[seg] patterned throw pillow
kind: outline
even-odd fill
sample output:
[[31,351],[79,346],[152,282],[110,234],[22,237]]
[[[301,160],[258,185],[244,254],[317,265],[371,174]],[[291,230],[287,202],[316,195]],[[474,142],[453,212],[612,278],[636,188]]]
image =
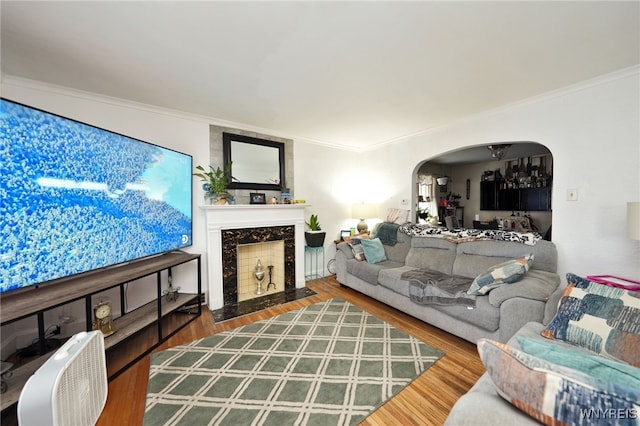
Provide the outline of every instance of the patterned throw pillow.
[[408,222],[409,215],[411,210],[401,209],[389,208],[386,215],[385,222],[393,223],[397,224],[402,225]]
[[486,271],[475,278],[467,292],[470,295],[484,295],[493,289],[503,285],[516,282],[522,278],[530,268],[530,264],[534,258],[534,254],[529,254],[521,258],[504,262],[493,266]]
[[364,234],[364,235],[356,237],[357,236],[344,237],[344,241],[348,243],[356,260],[361,262],[366,260],[364,250],[364,248],[361,243],[362,239],[369,239],[368,235]]
[[562,340],[572,344],[628,363],[640,368],[640,292],[635,292],[599,284],[569,273],[567,277],[568,284],[561,299],[556,315],[546,328],[541,333],[545,338]]
[[575,370],[553,364],[501,343],[481,338],[478,343],[478,350],[483,363],[496,387],[498,394],[516,407],[536,420],[548,425],[569,424],[600,424],[617,425],[636,424],[636,418],[640,410],[640,389],[595,378]]
[[387,260],[385,253],[384,248],[379,238],[375,238],[370,240],[362,240],[361,242],[363,246],[366,259],[368,263],[378,263]]

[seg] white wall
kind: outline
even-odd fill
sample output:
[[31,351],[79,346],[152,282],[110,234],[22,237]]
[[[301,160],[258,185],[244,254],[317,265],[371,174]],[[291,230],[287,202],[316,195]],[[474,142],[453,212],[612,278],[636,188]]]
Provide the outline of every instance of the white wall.
[[294,172],[296,185],[293,195],[295,199],[304,199],[310,206],[305,209],[305,220],[308,220],[311,214],[317,214],[322,230],[326,232],[324,269],[329,260],[335,257],[335,247],[334,240],[339,238],[341,229],[349,229],[357,225],[358,220],[351,218],[351,201],[360,196],[359,186],[361,182],[359,169],[363,168],[356,161],[356,156],[351,152],[305,142],[301,140],[294,140]]
[[[423,161],[447,152],[470,146],[506,141],[536,141],[551,149],[554,160],[553,205],[553,239],[559,251],[559,272],[563,278],[568,271],[581,275],[600,274],[616,274],[636,279],[640,278],[640,242],[629,240],[626,235],[626,202],[640,200],[640,145],[639,68],[635,67],[572,88],[471,118],[431,132],[406,138],[365,154],[352,154],[350,160],[323,165],[325,174],[315,180],[321,192],[331,192],[337,181],[349,186],[357,173],[363,177],[362,186],[368,187],[367,176],[371,173],[380,173],[371,185],[376,187],[382,211],[387,207],[400,207],[400,199],[415,195],[412,183],[414,168]],[[302,145],[296,153],[296,167],[300,170],[311,170],[318,151]],[[566,189],[578,189],[579,201],[566,201]],[[317,211],[320,215],[328,214],[336,206],[318,206]],[[298,186],[298,191],[308,188],[306,184]]]

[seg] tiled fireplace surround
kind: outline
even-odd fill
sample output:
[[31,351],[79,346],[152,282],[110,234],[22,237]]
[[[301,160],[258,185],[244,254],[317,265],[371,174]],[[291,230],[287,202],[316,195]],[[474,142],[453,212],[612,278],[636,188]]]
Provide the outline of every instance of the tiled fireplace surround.
[[[222,231],[222,246],[223,254],[222,258],[223,280],[223,300],[225,306],[234,304],[242,300],[240,288],[240,284],[243,284],[240,264],[242,257],[238,246],[261,243],[270,243],[281,240],[284,244],[284,287],[282,282],[276,282],[276,287],[278,291],[295,289],[295,242],[293,226],[274,226],[272,227],[229,229]],[[267,289],[269,278],[267,271],[267,263],[263,264],[265,276],[262,287],[265,295],[271,292]],[[256,287],[257,280],[249,278],[251,287]]]
[[293,205],[213,205],[200,207],[205,211],[206,219],[207,243],[208,305],[212,311],[238,302],[237,291],[237,245],[247,244],[278,240],[284,240],[285,272],[285,290],[305,287],[304,268],[304,204],[295,204]]

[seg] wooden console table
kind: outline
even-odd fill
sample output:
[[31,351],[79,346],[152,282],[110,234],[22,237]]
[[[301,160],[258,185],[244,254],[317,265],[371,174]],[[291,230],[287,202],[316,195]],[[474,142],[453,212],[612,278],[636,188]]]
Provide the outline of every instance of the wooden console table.
[[[201,255],[181,252],[172,252],[166,254],[59,280],[55,283],[0,296],[0,324],[4,325],[31,316],[37,316],[39,339],[44,348],[45,338],[44,312],[84,298],[86,307],[86,330],[92,330],[93,301],[91,296],[115,287],[120,287],[120,304],[122,315],[114,320],[116,333],[105,338],[108,375],[111,380],[154,349],[169,337],[197,318],[202,313],[201,282]],[[197,261],[197,293],[178,293],[176,300],[168,300],[162,295],[161,280],[161,272],[195,260]],[[157,275],[157,297],[149,303],[125,313],[125,284],[153,274]],[[8,381],[8,390],[1,395],[1,411],[15,404],[26,381],[55,351],[51,352],[15,369]],[[133,336],[142,334],[149,345],[142,353],[134,354],[123,362],[119,356],[118,363],[110,362],[109,353],[120,344]],[[169,315],[181,315],[179,319],[172,322],[172,328],[167,321]]]

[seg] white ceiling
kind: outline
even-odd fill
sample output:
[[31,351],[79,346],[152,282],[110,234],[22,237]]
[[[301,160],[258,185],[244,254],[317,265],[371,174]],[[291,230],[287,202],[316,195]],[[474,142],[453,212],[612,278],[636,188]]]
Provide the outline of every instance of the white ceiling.
[[3,75],[26,78],[212,118],[274,130],[278,135],[361,149],[452,122],[460,118],[532,97],[640,63],[640,10],[638,1],[541,1],[305,2],[97,2],[30,2],[1,1],[1,67]]

